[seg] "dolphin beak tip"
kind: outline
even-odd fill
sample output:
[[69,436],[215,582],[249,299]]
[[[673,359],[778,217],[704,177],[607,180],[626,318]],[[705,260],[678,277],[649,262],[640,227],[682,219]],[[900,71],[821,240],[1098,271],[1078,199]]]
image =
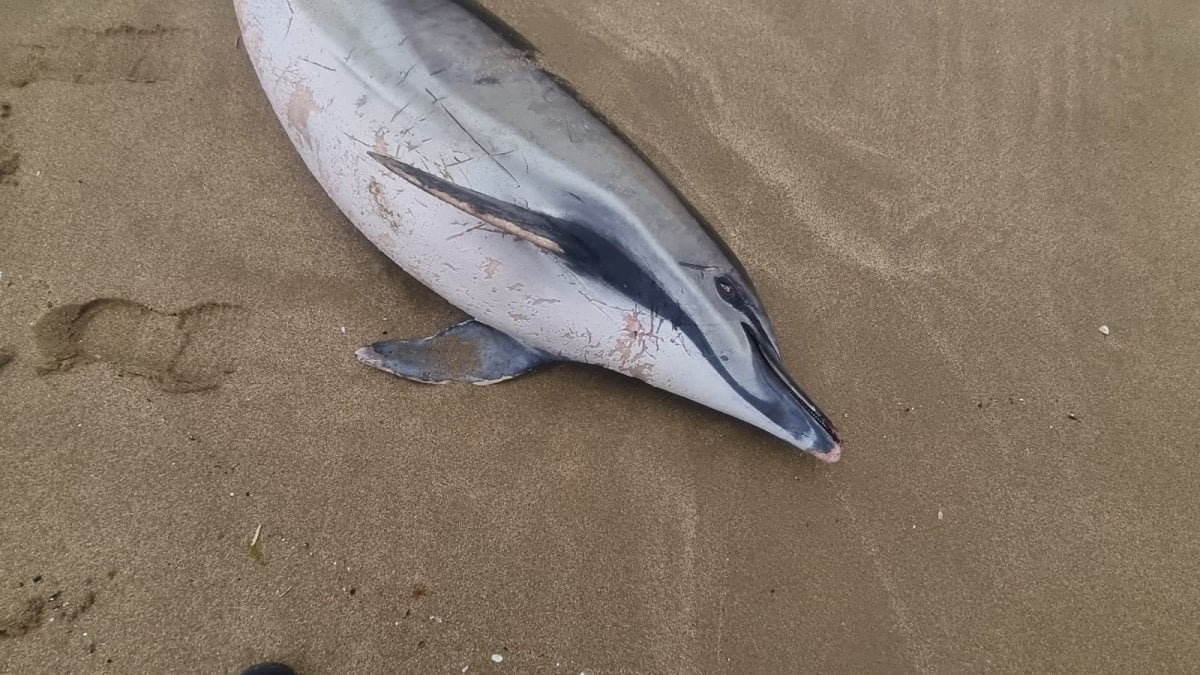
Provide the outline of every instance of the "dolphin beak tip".
[[825,463],[831,464],[839,461],[841,456],[841,448],[840,444],[835,444],[832,449],[827,452],[821,453],[811,453],[819,460]]

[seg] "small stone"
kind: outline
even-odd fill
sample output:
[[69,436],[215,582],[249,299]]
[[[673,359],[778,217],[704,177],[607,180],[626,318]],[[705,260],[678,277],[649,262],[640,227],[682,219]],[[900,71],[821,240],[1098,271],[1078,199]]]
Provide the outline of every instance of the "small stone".
[[1106,335],[1106,336],[1110,334],[1110,328],[1106,325],[1101,325],[1099,328],[1099,332],[1104,335]]
[[503,656],[499,654],[492,654],[491,656],[491,660],[495,663],[501,663],[503,660]]
[[937,514],[938,521],[943,519],[943,513],[940,509]]

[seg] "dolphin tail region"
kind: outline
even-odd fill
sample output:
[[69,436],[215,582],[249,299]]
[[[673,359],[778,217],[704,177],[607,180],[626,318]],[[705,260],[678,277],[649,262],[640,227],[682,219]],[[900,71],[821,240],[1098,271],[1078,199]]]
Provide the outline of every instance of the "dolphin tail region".
[[365,364],[410,380],[427,384],[467,383],[485,385],[508,380],[557,360],[549,354],[530,347],[473,319],[452,326],[426,338],[382,341],[364,347],[355,352],[358,359]]

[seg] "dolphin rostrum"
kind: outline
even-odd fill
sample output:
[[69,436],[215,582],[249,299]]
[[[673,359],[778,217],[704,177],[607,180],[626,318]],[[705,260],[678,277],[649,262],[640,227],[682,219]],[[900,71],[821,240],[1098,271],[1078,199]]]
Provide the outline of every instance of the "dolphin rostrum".
[[357,351],[362,362],[413,381],[486,384],[506,380],[552,361],[574,361],[607,367],[743,420],[827,462],[840,458],[839,438],[832,423],[785,371],[774,331],[744,268],[705,221],[636,150],[559,79],[540,68],[533,48],[488,12],[467,0],[235,0],[244,44],[269,101],[306,165],[352,224],[404,270],[474,318],[425,339],[378,342]]

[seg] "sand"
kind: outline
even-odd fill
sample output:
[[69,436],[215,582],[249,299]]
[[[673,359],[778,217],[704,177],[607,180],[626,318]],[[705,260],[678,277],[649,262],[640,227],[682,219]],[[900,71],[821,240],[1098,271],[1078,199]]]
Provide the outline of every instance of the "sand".
[[1200,165],[1200,8],[1191,2],[997,3],[695,2],[491,0],[485,4],[543,49],[546,59],[636,142],[711,220],[746,264],[770,308],[791,370],[841,426],[847,440],[841,463],[822,466],[751,428],[617,374],[565,365],[489,388],[408,384],[355,362],[354,349],[384,336],[428,335],[463,317],[376,252],[337,211],[289,146],[239,47],[231,3],[146,0],[7,0],[0,9],[0,632],[0,672],[231,673],[258,659],[287,659],[305,673],[490,671],[587,673],[740,672],[1187,671],[1200,659],[1200,473],[1197,469],[1200,379]]

